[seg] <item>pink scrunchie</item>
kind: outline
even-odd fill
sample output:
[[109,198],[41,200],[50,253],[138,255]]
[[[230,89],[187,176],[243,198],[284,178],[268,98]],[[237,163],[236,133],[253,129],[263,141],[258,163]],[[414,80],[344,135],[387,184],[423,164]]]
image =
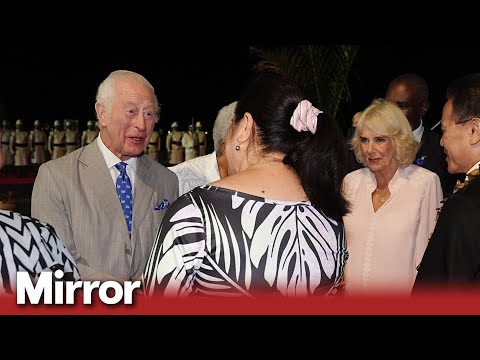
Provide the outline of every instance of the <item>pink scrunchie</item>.
[[323,112],[313,106],[311,102],[307,100],[303,100],[299,102],[290,120],[290,124],[299,132],[304,131],[309,131],[313,134],[315,134],[317,127],[317,115]]

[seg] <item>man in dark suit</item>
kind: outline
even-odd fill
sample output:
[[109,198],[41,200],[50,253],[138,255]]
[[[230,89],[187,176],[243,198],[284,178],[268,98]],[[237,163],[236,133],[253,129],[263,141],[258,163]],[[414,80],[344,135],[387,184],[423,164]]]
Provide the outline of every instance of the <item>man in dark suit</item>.
[[392,80],[387,89],[386,94],[386,99],[396,103],[404,113],[408,120],[412,128],[414,138],[421,143],[420,147],[415,158],[414,163],[436,173],[439,177],[442,186],[443,196],[447,197],[452,194],[455,183],[457,182],[458,176],[449,174],[447,170],[446,156],[440,144],[440,134],[432,130],[425,128],[422,120],[429,108],[428,91],[428,86],[425,80],[417,74],[403,74]]
[[419,267],[414,287],[415,294],[422,289],[446,290],[475,289],[474,285],[480,283],[480,238],[478,230],[478,220],[480,216],[480,179],[478,179],[480,159],[480,73],[465,76],[455,80],[450,84],[447,90],[447,100],[443,109],[441,124],[443,133],[440,144],[445,148],[448,171],[453,174],[467,173],[465,182],[461,188],[446,200],[439,214],[437,223]]

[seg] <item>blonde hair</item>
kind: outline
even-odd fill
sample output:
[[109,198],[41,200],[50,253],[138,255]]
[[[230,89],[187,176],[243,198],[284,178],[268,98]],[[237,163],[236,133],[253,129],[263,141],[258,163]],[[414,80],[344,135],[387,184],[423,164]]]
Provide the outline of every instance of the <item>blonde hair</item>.
[[382,136],[392,138],[394,149],[394,157],[400,166],[406,166],[412,163],[421,144],[414,139],[411,127],[408,120],[404,114],[395,103],[382,99],[375,99],[362,113],[358,121],[355,133],[350,142],[351,148],[354,152],[357,160],[366,166],[366,159],[361,149],[361,143],[359,134],[364,127]]
[[356,112],[352,118],[352,127],[356,127],[358,123],[358,121],[363,112],[364,111],[359,111],[357,112]]

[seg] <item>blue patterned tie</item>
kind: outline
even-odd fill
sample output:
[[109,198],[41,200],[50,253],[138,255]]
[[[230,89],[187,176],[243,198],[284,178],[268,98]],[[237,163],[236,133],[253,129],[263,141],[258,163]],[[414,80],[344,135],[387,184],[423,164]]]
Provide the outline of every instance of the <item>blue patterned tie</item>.
[[124,213],[128,229],[129,235],[131,235],[132,215],[132,188],[130,180],[126,172],[126,168],[127,164],[123,162],[119,162],[114,166],[121,172],[116,181],[116,188]]

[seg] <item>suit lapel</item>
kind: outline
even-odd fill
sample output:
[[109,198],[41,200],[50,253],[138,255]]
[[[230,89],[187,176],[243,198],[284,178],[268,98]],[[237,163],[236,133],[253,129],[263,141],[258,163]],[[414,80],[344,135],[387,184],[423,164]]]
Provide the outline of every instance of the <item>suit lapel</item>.
[[147,211],[149,210],[153,211],[153,209],[150,209],[151,199],[153,195],[153,186],[150,185],[154,180],[150,170],[150,165],[145,159],[146,155],[142,155],[144,156],[139,157],[136,171],[135,187],[133,215],[134,219],[133,223],[139,225],[144,218]]
[[152,212],[155,210],[151,207],[154,186],[151,184],[159,179],[155,179],[150,169],[151,164],[146,159],[147,154],[138,158],[136,173],[134,195],[133,219],[132,240],[132,251],[134,250],[137,240],[134,234],[138,234],[138,230],[145,218],[148,211]]
[[88,183],[88,187],[93,192],[89,195],[100,200],[99,202],[105,214],[117,214],[120,216],[111,216],[111,220],[114,221],[114,225],[116,229],[124,229],[126,235],[128,238],[128,230],[123,215],[123,211],[114,185],[104,159],[96,142],[96,141],[86,146],[84,151],[80,156],[79,161],[85,166],[83,174],[84,178],[83,180]]

